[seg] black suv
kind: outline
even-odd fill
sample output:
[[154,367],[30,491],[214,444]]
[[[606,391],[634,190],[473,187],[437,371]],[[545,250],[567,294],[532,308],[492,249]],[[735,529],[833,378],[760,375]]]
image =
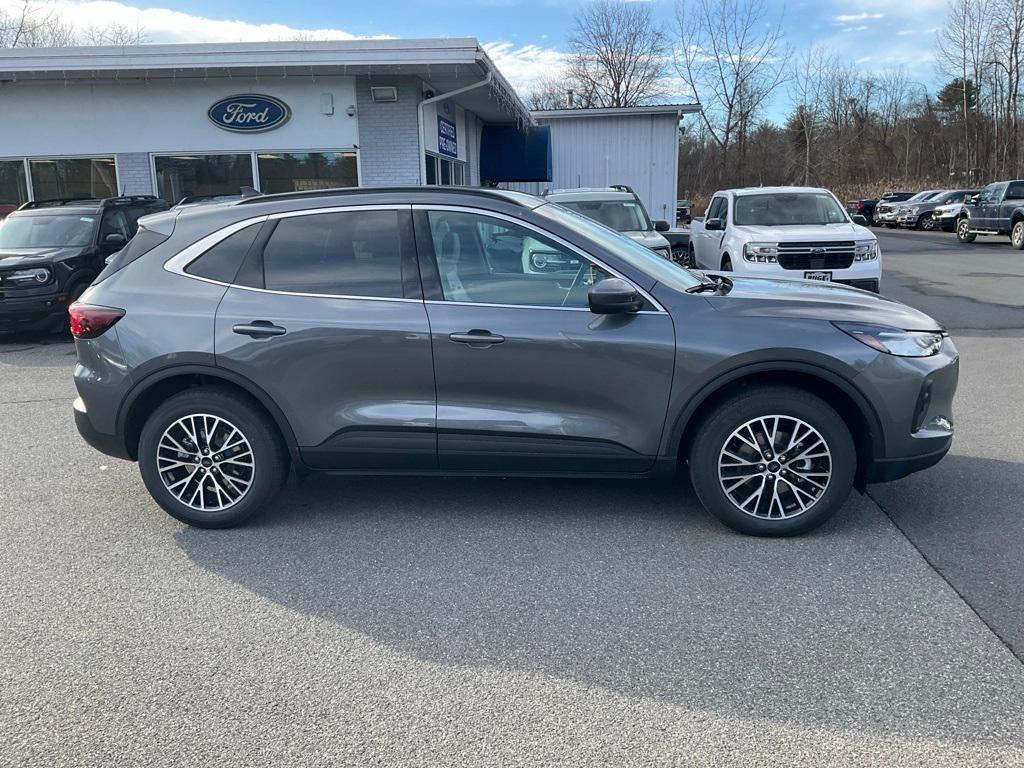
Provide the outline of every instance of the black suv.
[[103,268],[106,258],[123,248],[135,233],[141,216],[166,210],[169,206],[164,200],[151,196],[132,196],[104,199],[61,199],[34,201],[24,204],[0,223],[0,332],[20,330],[57,330],[67,327],[67,307],[76,300]]

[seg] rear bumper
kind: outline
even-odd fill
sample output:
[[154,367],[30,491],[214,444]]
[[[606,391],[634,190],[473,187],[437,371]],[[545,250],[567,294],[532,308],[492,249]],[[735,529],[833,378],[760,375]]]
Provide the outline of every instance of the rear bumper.
[[110,435],[97,431],[89,419],[86,407],[80,396],[73,403],[73,409],[76,427],[86,443],[100,452],[117,458],[131,460],[131,457],[124,444],[117,435]]

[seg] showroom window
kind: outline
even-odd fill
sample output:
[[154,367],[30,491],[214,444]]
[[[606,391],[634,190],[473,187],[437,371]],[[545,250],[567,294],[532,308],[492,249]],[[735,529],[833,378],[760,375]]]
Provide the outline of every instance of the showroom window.
[[29,162],[34,200],[43,200],[61,198],[102,198],[113,197],[118,194],[118,185],[115,160],[112,156],[98,158],[49,158],[31,159]]
[[466,163],[438,156],[431,153],[426,153],[426,184],[431,185],[444,185],[465,186]]
[[403,296],[399,212],[395,210],[370,210],[297,216],[280,219],[264,250],[263,263],[266,289],[279,291],[333,295],[399,298]]
[[187,197],[199,197],[223,195],[238,195],[243,186],[254,186],[252,159],[251,153],[219,154],[203,155],[187,154],[154,156],[158,195],[173,205]]
[[260,189],[265,193],[295,192],[358,186],[358,178],[356,154],[352,152],[321,152],[299,153],[295,152],[261,153],[257,155]]
[[25,171],[25,163],[21,160],[0,160],[0,217],[12,206],[18,206],[28,200],[28,192]]

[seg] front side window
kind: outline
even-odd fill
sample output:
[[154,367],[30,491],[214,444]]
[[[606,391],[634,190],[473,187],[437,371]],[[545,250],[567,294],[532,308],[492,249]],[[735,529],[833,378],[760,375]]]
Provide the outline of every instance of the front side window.
[[848,222],[847,214],[840,204],[828,193],[776,193],[774,194],[755,194],[737,196],[734,208],[734,220],[737,225],[772,226],[799,225],[822,225]]
[[248,152],[244,154],[158,156],[154,158],[157,179],[158,195],[172,205],[186,197],[228,195],[238,195],[242,186],[253,186],[252,158]]
[[115,162],[113,157],[97,158],[43,159],[34,159],[29,161],[34,198],[40,200],[71,198],[90,198],[99,199],[117,196],[118,185]]
[[448,301],[521,306],[587,308],[589,287],[609,275],[605,270],[551,239],[519,225],[479,214],[449,211],[430,211],[428,217],[444,298]]
[[0,249],[13,248],[83,247],[92,244],[97,215],[76,215],[40,213],[28,215],[20,214],[10,216],[0,223]]
[[617,231],[623,232],[648,231],[652,228],[642,208],[638,203],[630,201],[568,201],[559,203],[569,209],[593,219]]
[[0,161],[0,217],[8,212],[11,208],[19,206],[28,200],[28,194],[24,162],[20,160],[13,160],[9,161]]
[[264,250],[263,259],[265,285],[267,289],[287,292],[345,296],[399,298],[403,296],[400,212],[396,210],[354,211],[286,217],[278,222]]
[[112,209],[105,212],[102,217],[99,235],[99,239],[100,243],[104,243],[107,236],[113,234],[121,235],[124,239],[124,243],[128,241],[133,233],[126,212],[122,209]]
[[980,193],[978,203],[986,203],[996,197],[1001,186],[1001,185],[997,183],[995,184],[991,184],[985,187]]
[[709,219],[716,218],[720,218],[724,220],[727,206],[725,198],[717,197],[712,200],[705,217]]

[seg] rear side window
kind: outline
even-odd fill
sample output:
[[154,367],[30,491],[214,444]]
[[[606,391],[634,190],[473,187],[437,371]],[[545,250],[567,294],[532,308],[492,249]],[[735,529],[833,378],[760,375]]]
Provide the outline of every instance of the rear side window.
[[267,289],[287,292],[389,298],[401,298],[403,294],[401,240],[398,210],[375,210],[316,214],[284,218],[279,221],[264,250],[263,259],[265,285]]
[[244,228],[232,234],[204,253],[185,268],[185,273],[225,283],[230,283],[234,281],[243,261],[262,227],[262,222]]
[[168,236],[140,227],[134,237],[129,241],[125,247],[112,256],[94,282],[99,283],[155,248],[168,239]]
[[1009,200],[1017,200],[1024,199],[1024,181],[1017,181],[1009,183],[1004,199]]

